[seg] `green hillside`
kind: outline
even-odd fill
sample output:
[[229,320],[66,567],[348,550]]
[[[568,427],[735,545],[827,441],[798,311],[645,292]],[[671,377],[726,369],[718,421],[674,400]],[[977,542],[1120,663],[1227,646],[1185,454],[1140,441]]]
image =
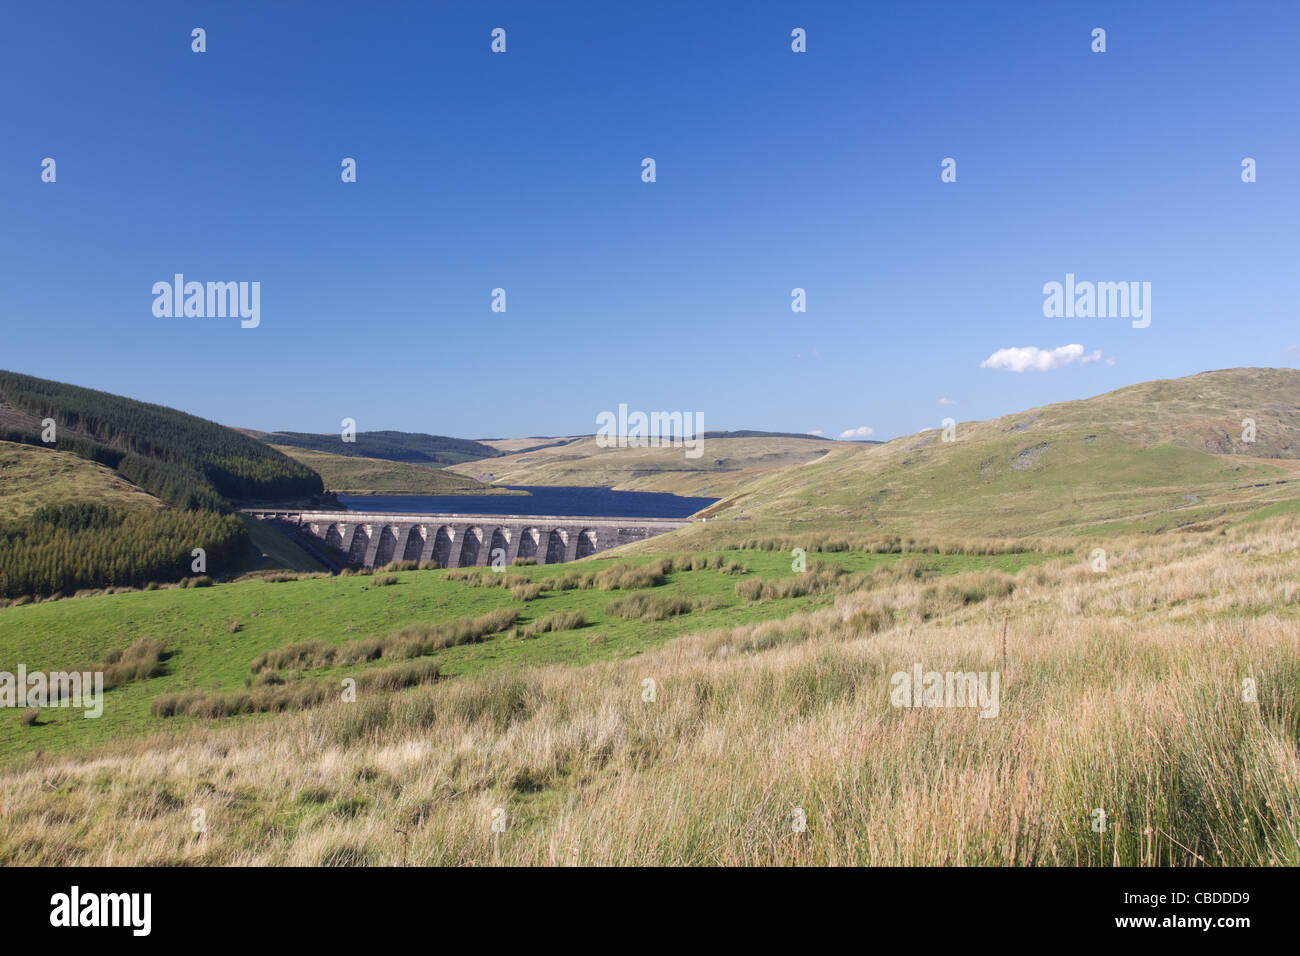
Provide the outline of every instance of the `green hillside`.
[[[175,588],[48,603],[0,611],[0,671],[25,662],[30,669],[55,669],[90,664],[145,637],[167,637],[167,660],[156,676],[111,689],[102,719],[88,720],[71,711],[49,710],[40,728],[23,727],[15,713],[0,713],[0,765],[23,753],[76,749],[211,722],[153,716],[150,706],[164,694],[183,692],[246,692],[255,673],[249,666],[263,653],[315,640],[333,648],[351,642],[373,642],[352,665],[309,668],[285,665],[279,679],[291,684],[324,676],[335,686],[341,678],[393,666],[394,648],[379,652],[380,644],[407,629],[514,609],[518,625],[505,624],[495,633],[438,650],[442,676],[511,672],[532,664],[576,665],[632,657],[687,632],[777,619],[794,611],[828,607],[857,574],[888,573],[908,555],[849,553],[827,556],[825,567],[842,570],[837,589],[760,598],[741,593],[747,584],[789,582],[789,558],[782,554],[740,551],[693,560],[609,590],[596,574],[652,564],[647,558],[628,563],[599,558],[575,564],[511,568],[499,575],[486,569],[404,571],[393,574],[324,575],[293,580],[243,580],[200,589]],[[1011,572],[1046,561],[1047,554],[1014,553],[994,556],[945,556],[926,559],[927,574],[938,577],[985,568]],[[624,611],[630,600],[670,608],[662,616]],[[538,622],[564,615],[565,626],[538,631]]]
[[[1221,524],[1255,513],[1273,513],[1300,498],[1295,458],[1300,452],[1300,370],[1236,369],[1138,385],[1085,400],[1052,405],[988,421],[958,423],[952,443],[935,429],[874,446],[837,446],[822,459],[761,478],[710,508],[708,523],[681,532],[686,539],[702,543],[755,534],[815,532],[1008,536],[1155,532]],[[1254,419],[1256,442],[1241,441],[1245,418]],[[637,550],[655,549],[653,540]]]

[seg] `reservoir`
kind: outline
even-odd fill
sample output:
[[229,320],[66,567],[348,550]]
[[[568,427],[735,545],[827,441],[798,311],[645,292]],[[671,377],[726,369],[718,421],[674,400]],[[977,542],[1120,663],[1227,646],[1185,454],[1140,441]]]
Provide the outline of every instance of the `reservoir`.
[[680,496],[662,492],[618,491],[607,488],[570,486],[505,486],[528,494],[500,495],[337,495],[337,500],[348,510],[372,513],[423,514],[485,514],[507,516],[537,516],[546,515],[584,517],[654,518],[685,518],[719,500],[714,498]]

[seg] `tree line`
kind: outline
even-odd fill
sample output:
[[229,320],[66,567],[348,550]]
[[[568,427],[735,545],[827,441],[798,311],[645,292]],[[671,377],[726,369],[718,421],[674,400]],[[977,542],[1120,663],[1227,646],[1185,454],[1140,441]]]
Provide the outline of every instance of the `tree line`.
[[194,573],[193,549],[203,548],[205,571],[216,573],[234,569],[250,544],[246,528],[237,515],[205,510],[128,511],[103,505],[79,503],[43,507],[26,518],[0,523],[0,597],[67,595],[80,589],[110,587],[143,587],[151,582],[172,581]]

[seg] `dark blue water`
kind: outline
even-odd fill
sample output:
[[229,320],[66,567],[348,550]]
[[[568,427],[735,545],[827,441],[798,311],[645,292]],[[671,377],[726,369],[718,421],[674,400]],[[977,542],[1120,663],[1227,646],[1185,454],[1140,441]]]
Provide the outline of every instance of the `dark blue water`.
[[421,514],[442,513],[534,516],[538,515],[645,518],[684,518],[718,501],[713,498],[679,496],[667,493],[632,491],[617,491],[606,488],[560,486],[506,486],[530,492],[523,495],[337,495],[338,500],[346,509],[364,512]]

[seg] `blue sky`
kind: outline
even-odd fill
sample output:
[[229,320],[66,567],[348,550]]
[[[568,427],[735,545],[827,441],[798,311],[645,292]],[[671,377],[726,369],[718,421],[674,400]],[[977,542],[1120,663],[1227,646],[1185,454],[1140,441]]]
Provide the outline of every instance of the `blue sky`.
[[[0,28],[0,366],[174,406],[235,426],[334,432],[348,416],[363,430],[390,428],[472,437],[590,433],[601,410],[699,411],[706,427],[839,432],[867,425],[880,438],[1094,394],[1141,381],[1233,366],[1296,364],[1300,131],[1300,5],[1186,3],[660,3],[74,4],[8,4]],[[1069,273],[1086,280],[1151,282],[1151,327],[1134,330],[1126,319],[1045,319],[1042,286]],[[151,287],[178,272],[193,280],[261,282],[261,326],[242,330],[237,319],[155,318]],[[1103,359],[1024,373],[980,367],[997,349],[1074,345]],[[341,158],[357,159],[358,182],[340,182]],[[940,183],[942,158],[957,159],[957,183]],[[490,52],[492,28],[507,29],[507,53]],[[791,313],[792,288],[807,289],[807,313]],[[1092,28],[1107,29],[1107,53],[1090,51]],[[207,53],[191,52],[191,28],[207,30]],[[790,51],[792,28],[807,30],[807,53]],[[1241,182],[1242,158],[1257,160],[1258,182]],[[657,160],[657,183],[641,182],[642,158]],[[41,183],[42,158],[57,160],[57,182]],[[489,310],[495,287],[506,289],[507,312]]]

